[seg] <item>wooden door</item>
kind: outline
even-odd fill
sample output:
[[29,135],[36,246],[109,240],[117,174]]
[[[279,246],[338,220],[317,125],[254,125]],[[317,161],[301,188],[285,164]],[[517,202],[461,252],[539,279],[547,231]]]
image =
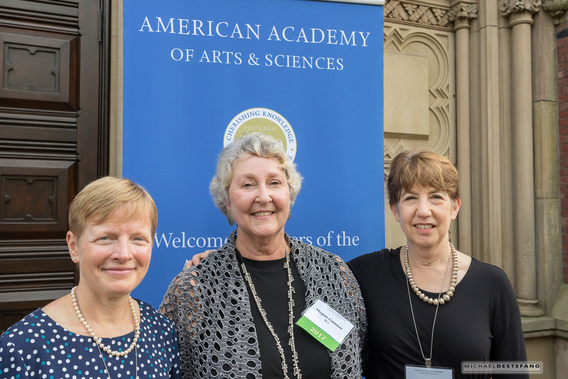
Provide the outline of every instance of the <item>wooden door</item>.
[[110,0],[0,0],[0,332],[34,309],[69,292],[75,281],[75,268],[69,257],[65,240],[67,228],[67,206],[79,190],[91,181],[108,173],[108,81]]

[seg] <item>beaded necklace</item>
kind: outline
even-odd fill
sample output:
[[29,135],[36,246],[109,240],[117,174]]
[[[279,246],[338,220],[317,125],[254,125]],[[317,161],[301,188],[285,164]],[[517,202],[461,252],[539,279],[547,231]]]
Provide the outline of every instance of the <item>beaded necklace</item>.
[[[440,292],[434,304],[436,307],[432,326],[430,350],[430,356],[426,359],[423,349],[417,327],[410,292],[411,287],[410,286],[413,282],[407,255],[408,251],[408,245],[406,245],[404,256],[407,270],[407,275],[408,279],[406,283],[410,308],[414,327],[420,351],[426,367],[430,369],[432,362],[433,350],[434,332],[439,306],[444,304],[444,300],[440,297],[442,292],[443,286],[440,290]],[[454,263],[454,270],[456,273],[456,281],[457,279],[457,268],[455,265],[457,262],[457,254],[452,244],[450,243],[452,251],[452,256]],[[430,304],[433,304],[432,298],[428,301],[423,299],[425,298],[419,295],[419,298]],[[446,268],[442,282],[442,286],[444,284],[448,270]],[[448,267],[450,261],[448,259]],[[453,284],[454,288],[455,284]]]
[[134,349],[135,351],[135,379],[138,379],[137,370],[137,352],[136,345],[140,335],[140,324],[136,314],[136,305],[134,301],[131,297],[129,299],[131,312],[134,324],[135,324],[135,335],[133,341],[129,347],[129,348],[123,351],[112,351],[110,346],[106,346],[102,343],[102,339],[96,336],[94,332],[85,319],[81,311],[76,294],[76,286],[71,289],[71,297],[73,306],[76,314],[82,324],[89,333],[91,337],[95,342],[99,351],[99,356],[101,359],[105,368],[108,378],[111,379],[109,371],[106,364],[105,359],[102,354],[103,350],[112,357],[113,356],[121,357],[126,355]]
[[[289,342],[293,357],[293,371],[296,378],[301,379],[301,374],[298,361],[298,354],[295,347],[294,328],[293,320],[294,316],[293,310],[294,306],[293,294],[295,291],[292,285],[293,279],[291,271],[289,253],[286,251],[286,260],[284,267],[287,271],[288,278],[287,282],[288,292],[288,299],[289,321],[288,332],[290,337]],[[274,338],[276,345],[281,357],[283,374],[285,379],[289,379],[288,374],[288,367],[286,362],[284,350],[280,341],[280,340],[268,318],[266,312],[262,306],[260,297],[258,296],[250,275],[246,268],[246,267],[243,261],[241,265],[245,280],[249,286],[254,299],[265,324]]]
[[453,266],[450,287],[444,294],[440,293],[437,298],[431,298],[424,294],[415,283],[412,274],[409,262],[408,253],[408,245],[405,246],[404,257],[406,273],[410,287],[420,299],[429,304],[436,305],[444,305],[445,303],[450,301],[456,289],[458,276],[458,269],[459,265],[457,252],[453,244],[449,243],[451,250],[451,255]]

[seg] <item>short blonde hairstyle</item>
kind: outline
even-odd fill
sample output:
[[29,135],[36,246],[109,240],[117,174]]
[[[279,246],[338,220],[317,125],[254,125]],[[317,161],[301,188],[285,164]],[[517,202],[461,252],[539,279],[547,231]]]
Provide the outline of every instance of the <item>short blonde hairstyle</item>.
[[95,180],[82,189],[74,199],[69,207],[69,213],[68,218],[70,231],[79,239],[89,221],[95,224],[102,224],[107,220],[119,209],[126,209],[125,221],[137,218],[142,218],[147,217],[150,222],[152,237],[153,237],[157,227],[157,208],[152,198],[146,190],[141,186],[128,179],[117,178],[108,176]]
[[290,191],[290,208],[294,204],[295,199],[301,188],[302,177],[298,172],[295,165],[288,157],[281,143],[266,134],[257,132],[244,134],[222,150],[218,159],[216,174],[213,178],[210,184],[210,192],[213,198],[215,204],[227,218],[230,225],[234,225],[234,220],[227,208],[227,204],[229,204],[229,188],[232,181],[234,163],[240,158],[246,156],[256,156],[264,158],[270,158],[276,160],[280,165],[285,174]]
[[426,187],[431,187],[437,190],[446,192],[453,201],[459,199],[459,176],[456,169],[449,159],[430,150],[426,149],[422,149],[415,152],[404,151],[398,154],[393,160],[390,167],[390,172],[387,181],[387,188],[390,206],[398,204],[402,191],[408,191],[415,185]]

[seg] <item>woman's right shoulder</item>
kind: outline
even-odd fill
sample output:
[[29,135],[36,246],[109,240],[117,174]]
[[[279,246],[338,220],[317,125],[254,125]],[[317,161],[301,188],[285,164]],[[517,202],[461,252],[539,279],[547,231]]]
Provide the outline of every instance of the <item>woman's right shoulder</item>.
[[348,263],[349,266],[357,277],[360,272],[372,271],[375,272],[377,267],[388,267],[388,265],[393,259],[398,260],[400,249],[400,247],[396,249],[384,249],[369,253],[364,254],[351,259]]
[[45,323],[46,321],[50,321],[49,317],[43,312],[41,308],[39,308],[26,315],[26,316],[9,327],[5,332],[0,335],[0,341],[2,342],[0,345],[1,347],[10,341],[14,341],[23,338],[27,338],[30,330],[33,329],[39,328],[41,324]]
[[371,263],[384,261],[393,258],[393,255],[397,257],[400,251],[400,247],[396,249],[387,249],[387,248],[369,253],[363,254],[352,259],[348,262],[351,267],[352,264],[359,265],[363,265]]
[[197,265],[193,266],[185,267],[171,280],[166,294],[174,297],[181,294],[184,296],[188,293],[190,288],[195,288],[200,287],[203,281],[208,282],[208,278],[214,277],[218,269],[218,262],[224,258],[219,256],[219,250],[217,250],[212,252]]
[[198,277],[200,270],[200,266],[192,266],[187,268],[183,268],[178,274],[174,276],[170,283],[168,287],[168,292],[170,292],[176,288],[180,285],[185,285],[190,281],[194,286],[198,284],[195,279]]

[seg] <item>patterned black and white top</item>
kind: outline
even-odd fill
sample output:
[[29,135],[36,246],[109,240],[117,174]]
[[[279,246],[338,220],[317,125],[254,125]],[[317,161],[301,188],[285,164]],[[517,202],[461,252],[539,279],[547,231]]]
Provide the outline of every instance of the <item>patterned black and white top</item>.
[[[250,297],[239,266],[235,244],[237,232],[233,232],[221,248],[213,252],[198,265],[184,270],[173,279],[159,310],[173,320],[178,329],[182,364],[183,378],[193,379],[234,378],[268,378],[263,369],[264,365],[258,331],[263,320],[255,320]],[[359,286],[347,264],[341,258],[319,248],[286,236],[290,249],[290,256],[305,289],[304,296],[306,308],[319,299],[325,302],[355,326],[335,352],[327,351],[331,379],[360,379],[362,370],[361,352],[365,339],[367,325],[365,309]],[[311,365],[313,357],[308,348],[303,356],[298,350],[300,370],[307,371],[302,365]],[[280,338],[283,345],[288,345],[289,338],[286,332]],[[280,367],[281,361],[278,353],[276,362],[270,362]],[[282,371],[278,377],[284,377]]]
[[[92,338],[68,331],[58,324],[40,309],[34,311],[8,329],[0,338],[0,377],[4,379],[23,378],[42,378],[51,379],[78,378],[106,379],[110,378],[134,379],[137,372],[138,378],[181,378],[180,356],[176,330],[172,322],[159,313],[149,304],[137,300],[140,306],[141,334],[136,349],[136,355],[131,352],[123,357],[111,357],[104,352],[100,353]],[[134,331],[124,336],[102,339],[103,344],[109,346],[115,351],[126,350],[133,341]]]

